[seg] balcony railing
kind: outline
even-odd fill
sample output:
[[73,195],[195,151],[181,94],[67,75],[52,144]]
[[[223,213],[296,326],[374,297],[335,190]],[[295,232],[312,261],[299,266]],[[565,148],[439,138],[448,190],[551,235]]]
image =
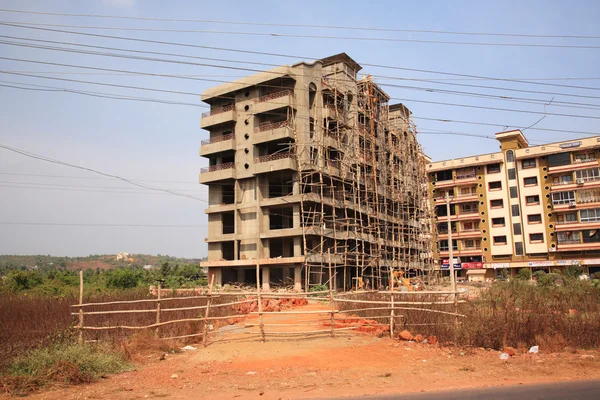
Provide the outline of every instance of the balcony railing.
[[480,232],[479,231],[479,227],[475,228],[467,229],[461,229],[461,233]]
[[556,221],[556,225],[560,225],[573,224],[579,222],[576,220],[563,220],[561,221]]
[[585,163],[589,162],[596,161],[596,158],[594,157],[587,157],[589,158],[585,158],[575,159],[573,163],[576,164],[581,163]]
[[580,237],[576,237],[576,238],[557,239],[558,244],[580,244],[581,242]]
[[469,247],[463,247],[462,250],[465,251],[481,250],[481,245]]
[[560,181],[552,182],[552,185],[555,186],[566,185],[576,183],[572,180],[562,181],[562,180]]
[[256,163],[260,163],[278,160],[282,159],[291,158],[294,154],[290,152],[283,152],[281,153],[276,153],[258,157],[255,157],[254,162]]
[[255,103],[259,103],[264,102],[283,97],[293,94],[292,90],[287,89],[282,91],[269,94],[259,97],[255,99],[254,100]]
[[228,162],[230,163],[225,163],[214,165],[207,167],[205,167],[200,170],[201,174],[204,173],[213,172],[221,170],[230,169],[235,167],[233,162]]
[[458,174],[457,173],[456,178],[457,180],[462,179],[466,179],[475,178],[476,176],[475,172],[466,173]]
[[258,133],[276,129],[290,126],[290,120],[283,120],[285,121],[271,122],[261,124],[257,127],[254,130],[255,133]]
[[202,145],[206,145],[220,142],[233,139],[235,138],[234,134],[226,134],[228,135],[223,135],[214,137],[209,139],[202,140],[201,143]]
[[233,104],[225,106],[216,108],[215,108],[203,113],[201,117],[207,117],[219,114],[233,110],[234,106]]

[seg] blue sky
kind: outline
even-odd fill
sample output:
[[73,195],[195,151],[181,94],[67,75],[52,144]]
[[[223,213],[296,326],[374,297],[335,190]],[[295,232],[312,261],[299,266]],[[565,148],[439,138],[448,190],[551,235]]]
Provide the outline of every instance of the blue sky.
[[[0,225],[0,254],[88,255],[123,251],[196,257],[206,255],[206,228],[205,202],[142,190],[93,174],[28,158],[0,149],[0,222],[148,225],[195,225],[189,228]],[[203,108],[98,98],[69,93],[29,91],[0,87],[0,143],[128,178],[160,182],[144,182],[204,199],[207,190],[196,183],[198,172],[205,162],[198,154],[199,142],[208,135],[198,127]],[[0,0],[0,8],[62,13],[97,14],[143,17],[351,26],[356,27],[556,35],[600,36],[600,3],[592,1],[515,1],[493,2],[469,1],[391,1],[370,5],[364,2],[288,2],[99,0],[95,1],[28,1]],[[315,39],[206,33],[157,32],[56,28],[70,30],[293,55],[315,59],[345,51],[358,62],[483,76],[522,79],[579,78],[539,82],[600,88],[600,79],[597,69],[599,49],[483,46],[333,39]],[[416,117],[493,123],[501,126],[472,125],[415,119],[425,152],[435,160],[498,151],[497,141],[453,135],[433,135],[438,131],[490,135],[507,127],[530,126],[542,115],[427,104],[416,100],[544,112],[544,106],[537,104],[433,93],[385,86],[391,84],[438,88],[536,99],[600,104],[600,99],[512,92],[375,78],[391,96],[406,104]],[[198,80],[189,80],[108,73],[74,68],[0,60],[0,70],[53,77],[199,93],[216,84],[205,80],[230,80],[248,73],[236,70],[112,58],[0,45],[0,57],[157,73],[194,75]],[[207,30],[301,34],[310,35],[504,43],[532,43],[599,46],[599,39],[538,38],[448,35],[288,27],[259,27],[242,25],[85,18],[0,12],[0,21],[112,27]],[[283,58],[131,42],[1,26],[0,35],[123,48],[277,64],[298,62],[301,58]],[[483,85],[600,97],[599,90],[529,85],[498,81],[476,80],[391,69],[367,67],[361,72],[396,78],[445,79],[444,83]],[[114,88],[12,75],[0,73],[0,84],[23,83],[200,104],[199,97]],[[599,132],[597,120],[548,116],[534,127],[539,128]],[[532,144],[575,138],[580,134],[531,130],[525,132]],[[547,112],[597,116],[597,110],[548,106]],[[243,64],[225,64],[253,68]]]

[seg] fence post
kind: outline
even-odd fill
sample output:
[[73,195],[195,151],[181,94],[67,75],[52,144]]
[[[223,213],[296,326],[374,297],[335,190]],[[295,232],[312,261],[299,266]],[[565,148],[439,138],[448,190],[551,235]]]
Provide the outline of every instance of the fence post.
[[260,280],[260,265],[259,260],[257,257],[256,265],[256,269],[257,291],[257,298],[259,318],[259,326],[261,338],[262,343],[266,341],[265,336],[263,320],[262,303],[261,293]]
[[83,302],[83,272],[81,269],[79,272],[79,328],[78,343],[83,343],[84,318],[83,307],[82,308]]
[[[162,283],[159,279],[158,284],[157,298],[156,315],[156,324],[159,324],[161,321],[161,301],[160,303],[161,297],[162,287]],[[159,336],[159,327],[157,326],[154,333],[154,336],[157,340]]]
[[213,274],[211,278],[211,280],[207,297],[207,300],[205,314],[204,328],[202,342],[203,346],[205,347],[207,346],[208,326],[209,326],[207,318],[209,317],[211,303],[212,301],[212,290],[214,282],[215,274]]
[[394,339],[394,325],[395,321],[394,319],[395,315],[394,304],[394,296],[393,291],[390,296],[391,296],[391,300],[390,301],[391,305],[390,322],[390,338]]
[[331,249],[328,249],[328,255],[329,283],[329,299],[331,310],[331,337],[334,338],[335,336],[335,316],[334,312],[335,308],[333,296],[332,284],[333,278],[332,272],[331,253]]

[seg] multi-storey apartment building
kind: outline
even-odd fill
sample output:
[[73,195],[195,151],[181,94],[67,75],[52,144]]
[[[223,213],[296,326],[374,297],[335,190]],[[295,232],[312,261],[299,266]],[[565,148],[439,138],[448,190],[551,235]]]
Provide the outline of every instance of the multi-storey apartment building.
[[362,68],[344,53],[310,63],[303,62],[290,66],[283,66],[210,89],[203,93],[202,100],[211,106],[203,115],[200,126],[211,134],[201,145],[200,155],[208,159],[210,165],[201,171],[199,180],[209,188],[208,221],[208,261],[203,263],[216,283],[243,282],[255,284],[258,278],[267,290],[270,282],[293,283],[296,290],[308,289],[310,285],[326,284],[331,277],[335,286],[342,289],[364,286],[378,287],[387,286],[392,272],[397,269],[423,271],[431,258],[431,236],[426,223],[427,217],[425,158],[420,151],[409,110],[401,104],[388,105],[389,97],[369,76],[358,80],[357,74]]
[[[453,261],[461,276],[473,279],[494,278],[494,270],[509,268],[512,275],[520,268],[542,269],[550,271],[572,265],[580,265],[589,273],[600,271],[600,171],[598,161],[600,154],[600,136],[531,147],[523,134],[517,130],[495,134],[500,144],[500,152],[431,163],[427,165],[435,231],[434,236],[439,240],[433,256],[441,268],[449,268],[449,245],[453,246]],[[452,245],[448,240],[448,219],[452,230]],[[446,194],[450,196],[450,216],[447,212]]]

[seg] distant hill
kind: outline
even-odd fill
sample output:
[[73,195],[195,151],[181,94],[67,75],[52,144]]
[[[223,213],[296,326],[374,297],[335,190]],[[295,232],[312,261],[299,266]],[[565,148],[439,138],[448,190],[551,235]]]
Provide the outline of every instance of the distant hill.
[[0,270],[13,269],[28,269],[65,268],[70,270],[89,269],[110,269],[120,267],[141,267],[147,265],[159,266],[166,261],[173,265],[192,264],[197,264],[204,259],[196,258],[180,258],[163,255],[130,254],[125,260],[117,260],[117,255],[92,255],[85,257],[59,257],[47,255],[31,255],[27,256],[9,255],[0,255]]

